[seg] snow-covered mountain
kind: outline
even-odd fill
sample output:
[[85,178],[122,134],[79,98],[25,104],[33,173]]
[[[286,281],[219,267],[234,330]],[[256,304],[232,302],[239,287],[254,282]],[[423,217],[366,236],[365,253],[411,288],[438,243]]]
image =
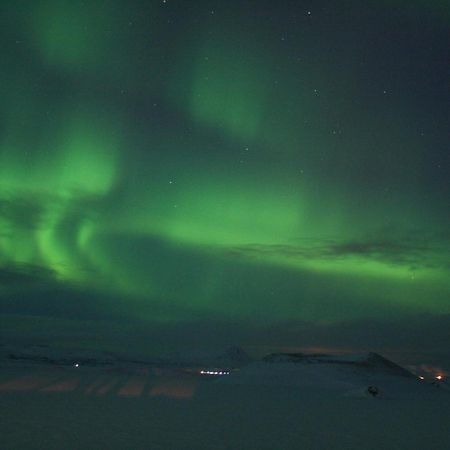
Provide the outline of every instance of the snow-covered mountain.
[[157,366],[158,367],[212,367],[232,369],[241,367],[249,363],[251,359],[243,349],[237,346],[231,347],[220,353],[188,352],[180,353],[163,357],[136,357],[116,354],[109,352],[81,349],[59,348],[45,345],[4,345],[0,347],[0,365],[4,366],[19,365],[46,365],[69,366],[73,365],[94,367],[129,368]]
[[108,352],[82,349],[65,349],[44,345],[31,345],[5,345],[0,348],[0,363],[4,365],[36,365],[43,364],[64,366],[77,364],[85,366],[111,366],[117,363],[118,359],[116,355]]
[[248,354],[239,346],[232,346],[227,349],[221,354],[220,354],[214,358],[219,365],[223,365],[231,368],[235,367],[239,367],[247,364],[251,362],[252,360]]
[[261,360],[250,364],[220,381],[222,383],[253,386],[258,385],[285,387],[307,390],[313,392],[333,391],[346,396],[354,396],[393,397],[407,395],[413,391],[421,392],[425,389],[432,389],[431,385],[422,381],[416,376],[402,367],[378,354],[374,353],[351,355],[333,355],[293,353],[295,354],[276,353],[267,356]]
[[277,363],[312,364],[352,366],[373,371],[379,371],[396,375],[413,378],[417,378],[413,373],[378,354],[373,352],[363,354],[352,354],[338,355],[316,354],[294,353],[274,353],[262,358],[265,363]]
[[243,367],[252,361],[249,355],[239,346],[232,346],[220,352],[214,351],[209,352],[193,350],[174,354],[162,359],[167,364],[171,364],[179,366],[204,367],[230,369]]

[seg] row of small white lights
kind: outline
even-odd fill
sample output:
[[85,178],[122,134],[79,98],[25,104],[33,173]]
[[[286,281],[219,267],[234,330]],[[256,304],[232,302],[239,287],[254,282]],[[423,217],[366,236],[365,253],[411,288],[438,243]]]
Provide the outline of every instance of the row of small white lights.
[[201,369],[200,374],[211,375],[228,375],[231,373],[228,371],[206,371],[202,370]]

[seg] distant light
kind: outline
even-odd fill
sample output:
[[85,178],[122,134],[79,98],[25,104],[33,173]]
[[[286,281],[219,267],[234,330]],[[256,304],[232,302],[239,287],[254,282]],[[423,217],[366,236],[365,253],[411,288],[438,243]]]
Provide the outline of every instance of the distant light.
[[73,366],[77,368],[79,367],[79,363],[74,363],[74,365]]
[[442,380],[443,378],[443,376],[441,375],[439,375],[437,376],[436,377],[437,380]]
[[424,380],[424,377],[423,376],[419,376],[419,378],[420,380]]

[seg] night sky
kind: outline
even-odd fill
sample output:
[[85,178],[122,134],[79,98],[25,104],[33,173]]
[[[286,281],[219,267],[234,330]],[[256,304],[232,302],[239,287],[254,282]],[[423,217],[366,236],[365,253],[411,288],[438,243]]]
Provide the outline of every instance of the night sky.
[[5,0],[1,1],[0,139],[0,332],[3,339],[46,340],[55,344],[104,348],[139,348],[148,352],[239,343],[250,349],[275,347],[296,348],[366,349],[415,355],[439,354],[450,367],[450,205],[450,8],[447,1],[407,0],[310,0],[161,0]]

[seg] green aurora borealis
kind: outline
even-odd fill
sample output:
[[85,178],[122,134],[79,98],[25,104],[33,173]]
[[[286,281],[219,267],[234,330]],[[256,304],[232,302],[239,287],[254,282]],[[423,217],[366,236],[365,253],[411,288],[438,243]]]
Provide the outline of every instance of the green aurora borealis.
[[[289,324],[291,340],[297,327],[332,327],[376,321],[382,335],[385,323],[394,321],[398,340],[404,331],[400,326],[414,318],[420,336],[420,316],[432,321],[450,317],[449,238],[449,150],[450,98],[448,45],[450,10],[445,2],[405,1],[218,1],[20,0],[2,2],[0,35],[2,40],[0,82],[0,310],[3,326],[11,332],[21,320],[20,333],[27,335],[25,322],[34,317],[52,324],[108,322],[147,329],[218,323],[261,330],[246,343],[297,345],[349,345],[350,340],[288,342],[283,331],[269,335],[264,331]],[[428,345],[445,348],[446,342],[429,339]],[[189,340],[188,332],[178,331],[180,340]],[[371,346],[370,335],[358,344]]]

